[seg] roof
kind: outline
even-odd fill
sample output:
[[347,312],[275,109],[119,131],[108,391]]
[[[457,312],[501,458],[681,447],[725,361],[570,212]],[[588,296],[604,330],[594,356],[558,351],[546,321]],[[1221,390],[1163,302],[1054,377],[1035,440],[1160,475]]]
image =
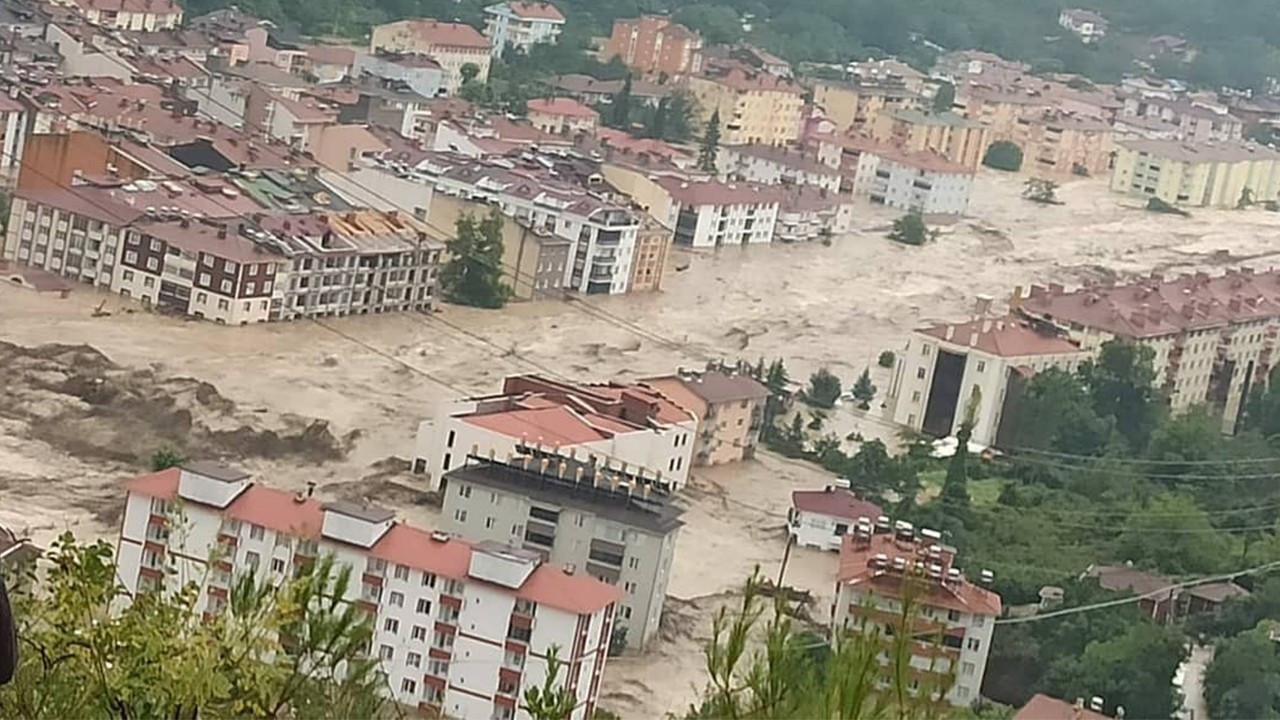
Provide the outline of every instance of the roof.
[[[424,46],[482,48],[488,50],[491,42],[477,30],[469,25],[461,23],[442,22],[434,19],[411,19],[389,24],[403,24],[416,41]],[[375,30],[379,28],[384,26],[376,26]]]
[[530,575],[516,593],[518,597],[537,603],[578,614],[591,614],[622,598],[620,587],[603,582],[585,574],[571,574],[559,567],[542,562]]
[[1142,596],[1149,595],[1170,588],[1174,583],[1169,579],[1128,566],[1091,566],[1087,572],[1088,576],[1097,578],[1100,586],[1105,589],[1114,591],[1129,592]]
[[171,499],[176,497],[178,484],[181,473],[181,468],[176,467],[139,476],[126,481],[123,485],[123,489],[128,493],[162,499]]
[[607,439],[608,435],[568,408],[558,406],[533,409],[520,409],[494,413],[467,415],[460,418],[466,423],[511,437],[554,446],[575,445]]
[[554,22],[564,22],[566,17],[553,5],[546,2],[517,2],[502,3],[486,8],[486,11],[491,11],[497,8],[505,7],[515,16],[528,20],[544,20]]
[[[621,91],[625,84],[625,80],[600,80],[585,74],[565,74],[550,77],[545,81],[547,85],[572,94],[586,94],[615,95]],[[632,97],[657,98],[665,97],[673,91],[671,86],[659,84],[643,78],[633,78],[631,92]]]
[[241,263],[285,262],[281,255],[273,255],[266,247],[240,235],[238,228],[198,221],[169,221],[140,224],[136,226],[140,232],[164,241],[171,246],[193,252],[206,254]]
[[1096,24],[1103,25],[1107,24],[1106,18],[1091,10],[1078,8],[1070,8],[1062,11],[1063,14],[1074,22],[1090,22]]
[[440,576],[463,580],[467,575],[470,563],[471,547],[465,542],[455,539],[444,541],[434,539],[432,532],[396,522],[369,551],[375,557]]
[[308,56],[314,64],[349,66],[353,65],[355,60],[355,50],[349,47],[317,45],[308,47],[306,51]]
[[1042,694],[1035,694],[1029,701],[1015,712],[1011,720],[1111,720],[1110,716],[1095,712],[1084,707],[1077,707],[1071,703]]
[[296,537],[317,539],[320,535],[323,523],[322,505],[316,500],[293,493],[256,484],[252,484],[237,496],[225,511],[226,516],[245,522],[261,526]]
[[[780,92],[798,96],[803,95],[804,89],[792,79],[778,76],[734,62],[729,64],[707,69],[694,79],[720,84],[731,88],[739,92]],[[671,26],[665,30],[670,31]]]
[[896,119],[914,124],[970,128],[980,128],[985,127],[979,122],[970,120],[950,111],[942,112],[927,112],[909,108],[894,111],[891,116]]
[[1037,331],[1029,320],[1011,315],[996,319],[982,318],[956,324],[939,324],[917,331],[923,334],[955,345],[973,347],[998,357],[1013,358],[1042,355],[1080,353],[1084,352],[1080,347],[1060,336]]
[[241,469],[220,463],[209,461],[192,461],[183,465],[182,470],[224,482],[238,482],[248,478],[249,474]]
[[727,151],[742,156],[755,158],[791,168],[803,172],[825,175],[839,175],[839,170],[823,163],[797,149],[763,144],[724,145],[721,151]]
[[73,0],[81,9],[103,12],[151,13],[161,15],[167,15],[182,12],[174,0]]
[[374,523],[386,522],[395,518],[395,513],[389,509],[347,501],[336,501],[323,504],[323,510],[338,513],[350,517]]
[[599,119],[599,114],[595,110],[571,98],[558,97],[560,98],[546,99],[541,98],[529,100],[527,104],[527,109],[529,113],[560,116]]
[[1250,594],[1247,590],[1232,582],[1214,582],[1190,587],[1185,591],[1191,596],[1215,603],[1225,602],[1231,598]]
[[824,490],[798,490],[792,492],[792,503],[794,508],[804,512],[854,520],[864,517],[874,519],[880,517],[884,511],[873,503],[860,499],[853,493],[844,489],[830,487]]
[[1060,324],[1073,323],[1128,338],[1156,337],[1176,334],[1190,330],[1225,326],[1232,323],[1263,320],[1280,316],[1280,271],[1255,272],[1248,267],[1212,277],[1202,272],[1167,280],[1158,273],[1125,284],[1093,283],[1069,293],[1060,285],[1032,286],[1028,297],[1020,302],[1020,312]]
[[849,585],[866,594],[900,598],[907,592],[914,592],[916,601],[920,604],[987,616],[999,616],[1003,610],[1000,596],[994,592],[963,579],[944,584],[937,582],[920,582],[914,576],[904,584],[904,575],[872,566],[871,560],[878,554],[884,554],[889,558],[904,557],[913,560],[928,558],[927,551],[934,543],[923,539],[907,544],[896,542],[893,533],[872,535],[867,541],[855,542],[855,535],[846,535],[841,543],[838,582]]
[[755,183],[743,182],[726,183],[715,180],[687,180],[677,177],[663,176],[656,179],[657,184],[664,188],[676,202],[686,206],[757,204],[778,204],[784,195],[779,188]]
[[709,370],[694,374],[681,374],[674,377],[688,390],[702,399],[710,405],[746,400],[767,398],[770,394],[768,388],[747,375],[739,374],[728,374],[718,371]]
[[94,198],[82,188],[71,188],[51,187],[39,189],[20,188],[15,192],[16,196],[28,202],[54,208],[116,226],[122,226],[135,221],[144,215],[143,209],[126,205],[122,203],[108,203]]
[[[1194,163],[1207,162],[1226,162],[1269,161],[1280,160],[1280,153],[1267,147],[1250,142],[1234,141],[1209,141],[1196,143],[1173,140],[1137,138],[1116,141],[1118,146],[1129,150],[1176,162]],[[1123,122],[1130,118],[1121,118]]]

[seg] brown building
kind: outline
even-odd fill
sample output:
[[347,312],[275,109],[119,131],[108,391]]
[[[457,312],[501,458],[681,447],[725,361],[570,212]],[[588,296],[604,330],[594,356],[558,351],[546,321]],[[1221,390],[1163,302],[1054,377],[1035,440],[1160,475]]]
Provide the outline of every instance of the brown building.
[[632,266],[632,277],[629,290],[635,292],[660,290],[666,262],[673,237],[673,232],[647,215],[637,235]]
[[112,177],[125,181],[161,176],[188,175],[189,171],[164,153],[127,139],[109,141],[99,133],[91,130],[74,130],[66,132],[46,134],[32,134],[27,137],[21,168],[18,177],[18,187],[25,189],[69,187],[75,177],[105,178]]
[[1103,589],[1124,593],[1131,593],[1139,596],[1138,604],[1141,611],[1153,620],[1160,623],[1168,623],[1196,614],[1215,613],[1230,599],[1248,594],[1247,590],[1229,581],[1209,583],[1191,587],[1179,587],[1175,580],[1127,566],[1091,566],[1087,572],[1088,576],[1096,578]]
[[1085,706],[1083,699],[1077,699],[1073,704],[1044,694],[1036,694],[1012,716],[1012,720],[1111,720],[1111,716],[1106,715]]
[[679,405],[691,411],[698,419],[698,431],[694,447],[693,465],[713,465],[753,458],[763,422],[765,403],[769,395],[767,388],[747,375],[708,370],[704,372],[681,372],[676,375],[649,379],[643,382],[659,391]]
[[672,21],[667,16],[647,15],[637,18],[615,20],[609,40],[604,49],[602,59],[606,61],[614,57],[620,57],[626,66],[647,74],[665,74],[669,76],[683,76],[700,72],[702,65],[702,39],[700,35]]
[[[564,289],[565,270],[570,262],[571,241],[549,232],[531,228],[515,218],[503,216],[503,279],[513,289],[513,298],[521,300],[534,300],[561,296]],[[454,228],[458,218],[467,213],[479,218],[488,213],[490,206],[482,202],[475,202],[442,193],[433,193],[429,213],[433,227],[439,228]]]

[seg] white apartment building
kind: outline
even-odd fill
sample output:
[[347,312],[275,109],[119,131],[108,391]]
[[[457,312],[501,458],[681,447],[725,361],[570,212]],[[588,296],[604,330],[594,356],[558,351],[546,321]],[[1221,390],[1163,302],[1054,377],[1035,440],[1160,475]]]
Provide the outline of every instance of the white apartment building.
[[1108,23],[1104,17],[1090,10],[1078,8],[1068,8],[1061,11],[1058,20],[1059,25],[1073,33],[1085,44],[1095,43],[1106,35]]
[[[860,628],[883,629],[886,635],[900,630],[903,597],[911,591],[917,612],[911,623],[912,636],[908,674],[925,681],[931,676],[953,675],[954,682],[945,699],[955,706],[968,706],[978,701],[996,619],[1002,614],[1001,596],[969,581],[956,565],[955,549],[941,543],[941,534],[924,528],[917,533],[910,523],[898,522],[891,527],[887,518],[859,521],[842,541],[833,616],[833,632]],[[983,585],[989,583],[993,576],[982,570]]]
[[584,461],[591,457],[608,466],[654,473],[674,489],[682,487],[688,478],[698,421],[691,413],[652,388],[638,384],[569,384],[537,376],[515,376],[505,379],[502,393],[453,401],[418,426],[413,472],[429,474],[431,489],[439,489],[444,474],[464,464],[468,454],[505,458],[523,448],[540,448],[563,455],[573,454]]
[[825,164],[797,149],[789,147],[759,144],[729,145],[718,148],[717,167],[722,178],[738,180],[767,185],[785,184],[814,186],[835,193],[839,192],[842,184],[840,171]]
[[768,243],[772,241],[783,193],[780,188],[750,183],[725,183],[713,180],[699,181],[670,177],[660,177],[655,181],[670,197],[668,218],[658,218],[669,227],[675,227],[675,243],[697,248],[713,248],[725,245],[742,245]]
[[582,574],[544,562],[537,554],[497,543],[471,544],[444,534],[418,529],[396,521],[391,511],[341,502],[327,504],[253,482],[245,472],[217,464],[198,462],[136,478],[125,484],[126,502],[117,549],[118,576],[129,594],[171,590],[185,581],[199,581],[201,609],[210,614],[220,612],[236,576],[250,571],[277,583],[286,581],[298,566],[326,553],[354,570],[345,598],[373,615],[373,645],[387,679],[387,694],[397,702],[430,712],[466,720],[524,720],[530,716],[520,708],[523,689],[545,680],[547,649],[556,646],[564,663],[560,678],[577,698],[572,720],[589,719],[595,707],[620,589]]
[[775,224],[774,239],[784,242],[825,240],[850,232],[853,228],[856,209],[855,201],[852,196],[812,186],[793,186],[785,189]]
[[513,0],[485,7],[485,35],[492,42],[492,55],[497,58],[508,46],[527,52],[535,44],[556,42],[565,23],[565,17],[555,6],[547,2]]
[[26,108],[18,98],[18,86],[11,86],[7,95],[0,95],[0,154],[0,180],[8,184],[14,183],[21,168],[27,130],[27,116]]
[[533,227],[569,240],[571,263],[566,266],[563,286],[585,294],[620,294],[629,291],[641,217],[629,209],[605,200],[603,196],[555,176],[534,161],[517,169],[509,160],[480,161],[451,153],[431,153],[429,158],[418,164],[415,176],[433,185],[435,192],[491,203],[503,213]]
[[863,153],[859,161],[860,171],[864,161],[871,166],[869,182],[855,186],[875,203],[928,215],[962,215],[967,211],[974,175],[973,171],[937,155],[925,152],[915,153],[882,150],[872,153]]
[[89,23],[111,29],[135,31],[152,31],[177,28],[182,22],[183,10],[175,0],[60,0],[57,4],[69,5],[76,8]]
[[873,503],[861,499],[848,489],[836,486],[829,486],[821,490],[798,490],[792,492],[792,506],[788,513],[788,532],[794,543],[800,546],[830,551],[839,551],[845,536],[853,533],[856,523],[863,519],[877,520],[882,514],[882,509]]
[[1027,319],[1011,315],[998,318],[981,317],[964,323],[942,324],[916,330],[898,355],[885,400],[889,415],[897,423],[936,437],[952,436],[964,420],[970,402],[976,402],[976,419],[971,442],[987,446],[997,443],[1011,388],[1022,383],[1036,372],[1050,368],[1072,371],[1092,353],[1051,330],[1043,330]]

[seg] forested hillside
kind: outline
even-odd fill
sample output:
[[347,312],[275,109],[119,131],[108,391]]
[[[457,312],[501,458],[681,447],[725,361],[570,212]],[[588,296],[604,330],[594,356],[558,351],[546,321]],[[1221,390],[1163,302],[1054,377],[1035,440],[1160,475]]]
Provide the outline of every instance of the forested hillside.
[[[702,31],[711,43],[747,39],[795,61],[842,61],[879,52],[896,54],[922,65],[931,61],[930,43],[949,49],[979,48],[1032,63],[1037,69],[1082,72],[1105,82],[1130,69],[1134,47],[1122,35],[1181,35],[1200,51],[1191,63],[1171,61],[1158,69],[1200,84],[1263,87],[1267,76],[1280,76],[1280,4],[1272,0],[1195,1],[1191,0],[1097,0],[1079,3],[1100,12],[1111,21],[1112,34],[1096,48],[1086,47],[1063,33],[1056,23],[1059,10],[1074,3],[1066,0],[744,0],[719,0],[709,3],[680,0],[557,0],[571,22],[570,42],[606,32],[613,18],[669,10],[680,20]],[[361,36],[370,25],[404,17],[427,16],[482,24],[482,8],[494,0],[234,0],[241,8],[276,21],[308,35]],[[233,0],[186,0],[187,12],[193,15],[230,4]],[[743,31],[744,17],[752,29]]]

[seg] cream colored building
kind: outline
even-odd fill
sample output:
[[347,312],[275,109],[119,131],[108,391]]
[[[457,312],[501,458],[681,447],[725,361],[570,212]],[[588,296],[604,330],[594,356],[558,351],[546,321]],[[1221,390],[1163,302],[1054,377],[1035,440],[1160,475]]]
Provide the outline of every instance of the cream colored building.
[[899,110],[924,110],[927,106],[927,100],[920,91],[897,85],[864,85],[834,81],[821,81],[814,85],[814,102],[837,127],[840,132],[863,132],[874,119],[884,112],[895,112]]
[[792,80],[735,64],[710,68],[701,75],[689,78],[688,85],[697,102],[699,122],[704,128],[718,110],[720,121],[720,141],[722,145],[755,144],[784,145],[798,140],[802,125],[803,88]]
[[890,144],[909,151],[931,151],[967,168],[976,169],[981,162],[990,141],[990,133],[987,127],[978,122],[964,118],[951,112],[927,113],[917,110],[902,110],[893,112],[884,112],[877,116],[870,126],[870,136],[874,141]]
[[753,458],[763,422],[765,403],[769,395],[768,389],[747,375],[710,370],[700,373],[684,373],[640,381],[691,412],[698,418],[698,429],[693,450],[693,465],[714,465]]
[[548,99],[540,98],[529,100],[527,104],[527,116],[531,125],[538,130],[551,134],[563,134],[594,133],[599,123],[599,113],[574,99],[561,97]]
[[890,386],[885,399],[889,414],[897,424],[938,437],[952,436],[964,420],[969,404],[975,403],[975,423],[971,442],[987,446],[996,444],[1011,385],[1017,386],[1036,372],[1050,368],[1072,371],[1091,354],[1065,338],[1065,334],[1039,333],[1028,320],[1011,315],[998,318],[981,317],[967,322],[935,325],[915,331],[897,357]]
[[1252,202],[1274,201],[1280,198],[1280,153],[1262,146],[1232,141],[1220,142],[1190,143],[1168,140],[1132,139],[1119,141],[1110,186],[1112,191],[1142,198],[1156,197],[1170,204],[1198,207],[1233,208],[1247,195]]
[[371,30],[370,52],[375,54],[379,51],[425,55],[435,60],[443,69],[443,88],[452,95],[463,83],[463,68],[470,63],[479,69],[474,81],[482,83],[487,81],[491,60],[491,41],[469,25],[426,19],[408,19],[375,26]]
[[121,0],[57,0],[55,4],[66,5],[77,8],[88,23],[116,30],[139,31],[156,31],[176,28],[182,24],[183,10],[175,0],[148,0],[144,2],[125,2]]
[[987,142],[1008,141],[1018,145],[1024,152],[1023,170],[1041,175],[1069,175],[1082,170],[1090,175],[1102,175],[1109,170],[1114,150],[1114,133],[1111,124],[1098,117],[1062,111],[1058,98],[1038,93],[1032,94],[1024,90],[1010,91],[971,85],[961,89],[955,104],[957,113],[986,126],[989,131]]

